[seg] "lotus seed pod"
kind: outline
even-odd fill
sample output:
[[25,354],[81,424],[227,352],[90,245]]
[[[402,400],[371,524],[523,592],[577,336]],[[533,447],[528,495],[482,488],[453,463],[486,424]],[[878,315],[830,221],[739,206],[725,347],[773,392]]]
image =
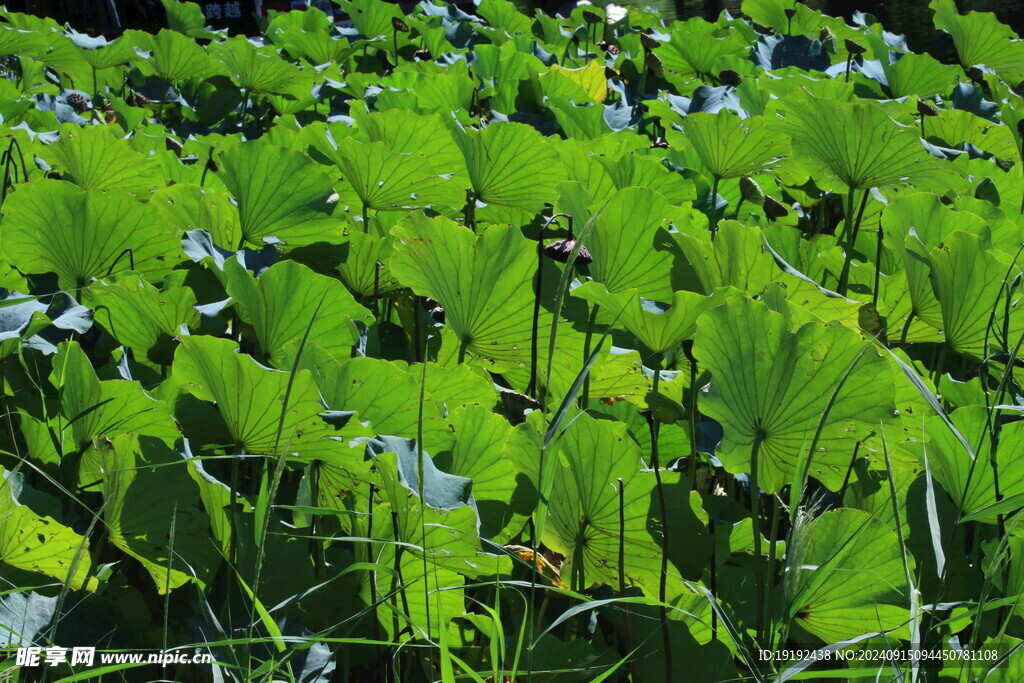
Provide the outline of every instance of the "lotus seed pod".
[[402,20],[396,17],[392,17],[392,26],[395,31],[398,32],[408,33],[410,30],[407,24]]
[[645,50],[649,51],[657,48],[661,44],[658,40],[646,33],[641,33],[640,36],[641,43]]
[[73,108],[76,112],[80,113],[89,109],[90,105],[85,96],[79,93],[70,93],[67,97],[67,104]]
[[773,220],[787,216],[789,212],[788,208],[783,204],[768,195],[764,196],[763,208],[767,217]]
[[669,149],[669,144],[665,140],[660,137],[657,137],[650,146],[649,149]]
[[[562,263],[567,263],[572,250],[576,245],[576,239],[570,239],[566,240],[562,239],[551,243],[544,248],[544,254],[549,258]],[[574,262],[585,265],[590,263],[594,260],[586,247],[581,246]]]
[[726,69],[719,72],[718,78],[721,83],[735,88],[740,86],[742,84],[743,80],[739,73],[730,69]]
[[860,43],[851,39],[845,39],[844,44],[847,51],[854,55],[861,55],[867,52],[866,47]]
[[430,51],[426,49],[418,49],[414,54],[414,58],[423,61],[428,61],[432,60],[432,55]]
[[500,395],[503,406],[510,419],[513,424],[518,424],[524,421],[527,409],[531,411],[542,409],[538,401],[522,393],[511,391],[502,391]]
[[792,8],[784,9],[784,13],[788,20],[792,20],[795,16],[796,14],[796,10]]
[[741,195],[744,201],[760,206],[764,204],[765,200],[765,194],[756,181],[745,176],[740,179],[740,185]]
[[581,13],[586,23],[591,24],[595,24],[602,23],[603,20],[600,15],[593,11],[589,10],[585,10]]
[[820,30],[818,40],[823,43],[830,38],[833,37],[832,30],[827,26],[825,26]]
[[619,47],[614,44],[608,44],[607,49],[608,53],[614,56],[619,54],[621,51]]
[[917,111],[922,116],[927,116],[931,117],[938,116],[939,112],[935,105],[929,101],[919,99],[917,102]]
[[148,98],[140,93],[133,92],[126,100],[128,105],[135,107],[142,107],[150,101]]
[[664,69],[663,64],[659,57],[653,53],[649,53],[646,58],[646,63],[651,72],[656,78],[664,78]]

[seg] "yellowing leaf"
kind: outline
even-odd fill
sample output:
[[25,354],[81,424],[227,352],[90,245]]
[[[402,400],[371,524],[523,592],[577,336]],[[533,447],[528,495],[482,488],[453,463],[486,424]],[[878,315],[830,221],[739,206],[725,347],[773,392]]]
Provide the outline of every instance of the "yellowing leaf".
[[543,76],[553,73],[559,74],[582,88],[590,99],[597,103],[603,103],[607,95],[607,80],[604,67],[595,61],[591,61],[586,67],[578,69],[567,69],[557,64],[553,65]]

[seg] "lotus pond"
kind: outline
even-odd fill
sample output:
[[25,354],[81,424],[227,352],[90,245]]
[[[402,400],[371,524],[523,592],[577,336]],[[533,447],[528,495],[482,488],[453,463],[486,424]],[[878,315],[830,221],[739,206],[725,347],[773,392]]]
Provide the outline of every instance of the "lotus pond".
[[[525,15],[505,0],[480,0],[475,14],[426,0],[405,16],[388,2],[342,0],[355,27],[339,28],[318,9],[271,15],[257,40],[208,30],[199,5],[165,0],[171,28],[103,40],[39,18],[0,10],[0,387],[0,620],[6,681],[431,681],[1024,680],[1024,627],[1024,302],[1024,43],[991,14],[959,13],[951,0],[932,0],[931,19],[955,43],[958,65],[913,52],[868,14],[853,25],[788,0],[744,0],[741,15],[667,23],[654,13],[611,5],[575,8],[569,16]],[[122,664],[17,666],[16,647],[213,654],[214,666]]]

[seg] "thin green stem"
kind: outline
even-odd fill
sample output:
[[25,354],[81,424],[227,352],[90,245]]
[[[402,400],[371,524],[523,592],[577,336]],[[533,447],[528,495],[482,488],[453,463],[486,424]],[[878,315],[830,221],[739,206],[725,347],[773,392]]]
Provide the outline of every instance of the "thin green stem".
[[[599,309],[599,305],[595,303],[590,308],[584,342],[583,361],[585,366],[591,352],[592,335]],[[582,410],[589,410],[590,376],[589,371],[585,376],[581,394],[579,400],[579,405]]]
[[710,228],[712,241],[714,239],[717,233],[718,219],[717,211],[718,197],[718,189],[720,180],[718,176],[716,175],[713,180],[710,199],[711,203],[710,212]]
[[[668,626],[667,601],[668,554],[670,545],[668,512],[666,499],[660,470],[658,440],[659,434],[659,423],[656,415],[651,414],[651,434],[652,438],[651,453],[651,466],[654,472],[662,522],[662,544],[661,569],[659,585],[659,611],[665,667],[665,681],[672,681],[672,674],[671,642]],[[654,371],[652,393],[657,395],[660,383],[660,369],[661,363],[660,358]]]
[[762,557],[762,550],[760,521],[761,517],[759,479],[758,475],[759,463],[759,450],[765,435],[762,427],[758,426],[751,449],[750,478],[749,486],[750,490],[752,526],[756,591],[756,617],[755,624],[757,644],[764,644],[765,590]]
[[[859,226],[859,219],[855,219],[854,210],[854,188],[850,188],[847,198],[844,234],[846,240],[844,250],[844,261],[837,287],[837,293],[845,296],[847,290],[850,267],[852,262],[853,252]],[[868,190],[864,190],[860,212],[862,216],[867,200]]]

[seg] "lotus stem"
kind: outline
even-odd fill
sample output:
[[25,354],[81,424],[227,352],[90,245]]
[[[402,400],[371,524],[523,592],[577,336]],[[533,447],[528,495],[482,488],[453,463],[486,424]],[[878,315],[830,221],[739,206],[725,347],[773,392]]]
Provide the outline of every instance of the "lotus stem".
[[862,200],[859,212],[855,220],[854,213],[854,195],[855,189],[851,187],[847,199],[844,233],[846,240],[844,261],[837,288],[838,293],[845,296],[847,289],[849,272],[852,261],[852,255],[861,217],[865,209],[869,190],[863,190]]
[[[767,620],[771,623],[773,618],[775,589],[774,589],[777,559],[778,530],[780,519],[780,508],[777,496],[771,495],[771,503],[770,526],[769,553],[768,579],[771,583],[766,592],[766,602],[765,611]],[[768,646],[774,647],[770,638]]]
[[718,189],[720,178],[716,175],[713,179],[711,194],[710,222],[711,238],[713,242],[717,233],[717,228],[718,222],[717,211]]
[[[626,599],[626,588],[624,567],[625,557],[625,547],[624,490],[625,484],[622,478],[617,478],[619,507],[618,522],[619,527],[618,550],[618,571],[619,593],[621,599]],[[629,611],[623,607],[623,631],[626,651],[631,653],[633,650]],[[627,663],[630,673],[631,681],[636,682],[640,680],[635,669],[635,663],[631,657]]]
[[879,218],[877,233],[876,260],[875,263],[875,275],[873,289],[872,305],[877,309],[877,304],[879,295],[881,268],[881,262],[883,247],[883,230],[881,218]]
[[762,562],[762,551],[760,521],[761,514],[760,505],[760,492],[758,479],[759,459],[759,452],[761,444],[765,436],[764,428],[758,424],[751,450],[750,479],[749,483],[751,506],[752,529],[754,552],[754,563],[756,590],[756,612],[755,631],[758,645],[763,644],[764,632],[764,625],[765,589]]
[[[668,626],[668,618],[666,605],[669,540],[669,523],[666,500],[660,470],[658,442],[659,424],[657,417],[652,410],[651,419],[651,433],[652,437],[651,454],[651,466],[654,472],[662,522],[662,546],[661,569],[659,584],[659,612],[665,661],[665,681],[672,681],[671,641]],[[652,393],[656,396],[659,390],[661,362],[659,358],[654,375]]]
[[568,214],[558,213],[553,215],[541,226],[538,238],[537,255],[538,260],[535,282],[535,288],[534,307],[532,321],[530,378],[526,394],[534,398],[537,387],[537,370],[539,350],[539,315],[541,304],[543,277],[544,255],[544,234],[548,227],[558,218],[562,217],[569,218]]
[[848,54],[846,65],[845,76],[845,82],[849,83],[851,67],[853,59],[853,55],[852,52]]

